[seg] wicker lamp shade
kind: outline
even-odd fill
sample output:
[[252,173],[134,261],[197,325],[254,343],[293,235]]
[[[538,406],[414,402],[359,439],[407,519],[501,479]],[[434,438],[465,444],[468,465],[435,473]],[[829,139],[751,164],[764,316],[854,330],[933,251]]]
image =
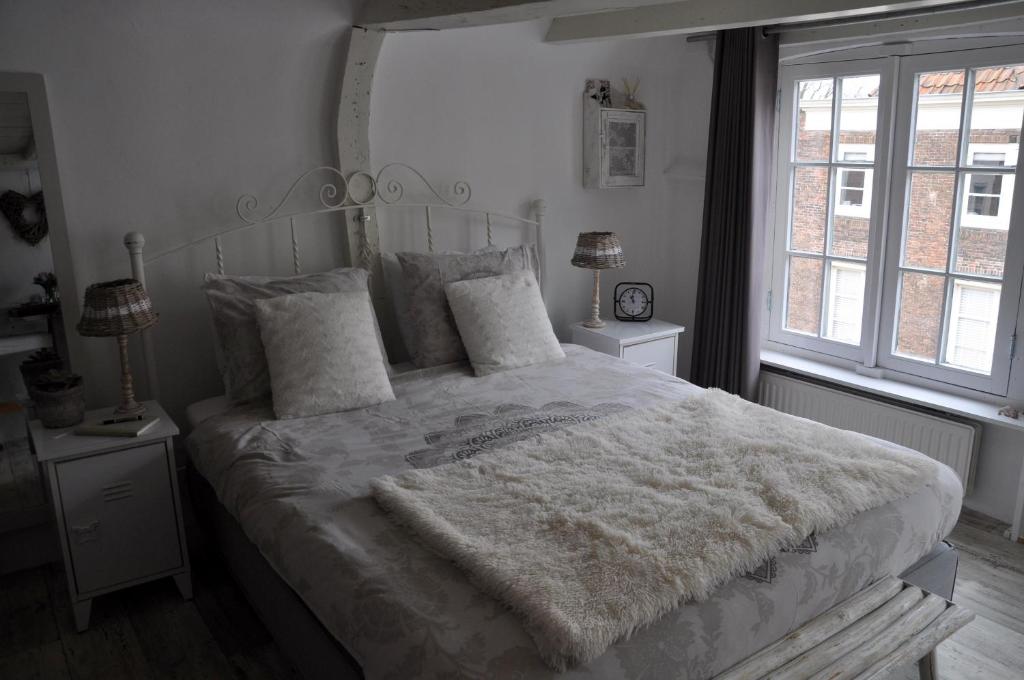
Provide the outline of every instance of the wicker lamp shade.
[[153,310],[151,301],[141,283],[132,279],[121,279],[91,285],[86,289],[81,319],[76,328],[82,336],[102,337],[128,335],[152,326],[158,319],[158,314]]
[[141,418],[146,410],[145,405],[137,402],[135,398],[128,354],[128,335],[144,330],[157,322],[158,316],[154,311],[149,297],[141,283],[133,279],[121,279],[91,285],[86,289],[81,319],[76,328],[82,336],[104,337],[116,336],[121,367],[121,402],[113,411],[115,420]]
[[625,266],[625,262],[621,244],[617,235],[612,232],[584,232],[579,234],[575,250],[570,263],[574,266],[589,269],[597,269],[620,268]]
[[602,328],[606,324],[599,318],[600,278],[600,269],[619,268],[626,266],[621,244],[616,234],[612,232],[583,232],[579,234],[571,264],[577,267],[593,270],[594,278],[591,305],[591,318],[583,322],[583,327],[592,328]]

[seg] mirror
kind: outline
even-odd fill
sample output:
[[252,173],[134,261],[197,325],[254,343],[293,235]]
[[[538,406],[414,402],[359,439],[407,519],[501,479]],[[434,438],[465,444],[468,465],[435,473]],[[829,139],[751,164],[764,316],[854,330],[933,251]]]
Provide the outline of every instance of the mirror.
[[[2,543],[3,535],[26,531],[50,521],[43,484],[26,436],[26,425],[30,412],[29,383],[50,369],[73,369],[65,328],[65,319],[74,319],[78,309],[71,267],[44,80],[39,74],[0,73],[0,553],[10,553]],[[28,565],[8,565],[0,558],[0,572]]]

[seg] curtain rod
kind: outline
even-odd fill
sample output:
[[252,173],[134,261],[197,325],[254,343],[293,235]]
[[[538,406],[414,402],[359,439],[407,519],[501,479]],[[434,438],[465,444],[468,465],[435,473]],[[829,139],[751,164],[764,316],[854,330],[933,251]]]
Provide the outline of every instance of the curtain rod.
[[916,17],[928,15],[962,12],[987,7],[1006,5],[1020,5],[1022,0],[972,0],[935,7],[903,10],[885,13],[879,13],[847,18],[774,25],[764,27],[763,32],[768,35],[846,26],[885,20]]

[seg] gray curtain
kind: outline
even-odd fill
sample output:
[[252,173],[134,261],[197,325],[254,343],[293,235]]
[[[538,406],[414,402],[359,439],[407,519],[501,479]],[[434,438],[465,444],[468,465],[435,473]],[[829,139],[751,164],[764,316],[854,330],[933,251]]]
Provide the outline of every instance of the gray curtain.
[[763,279],[771,185],[778,48],[777,36],[763,36],[761,28],[744,28],[718,32],[707,163],[698,294],[695,317],[691,380],[700,386],[717,387],[750,399],[755,398],[759,365],[761,312],[764,307]]

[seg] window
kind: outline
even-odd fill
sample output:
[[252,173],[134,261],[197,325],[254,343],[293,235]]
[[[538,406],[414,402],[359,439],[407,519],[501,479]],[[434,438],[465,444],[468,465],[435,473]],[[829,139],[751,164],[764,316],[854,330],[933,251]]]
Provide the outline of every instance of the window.
[[[854,217],[869,218],[871,200],[871,183],[874,175],[870,169],[860,169],[840,168],[837,177],[836,203],[833,214]],[[870,153],[873,147],[860,148],[866,145],[840,144],[839,152],[840,160],[844,162],[871,163]]]
[[992,364],[992,350],[994,343],[999,305],[1000,289],[998,285],[975,282],[955,281],[954,286],[950,319],[949,341],[947,345],[946,362],[977,371],[987,371]]
[[865,278],[865,265],[842,262],[835,262],[830,269],[829,293],[827,311],[827,325],[826,336],[841,342],[856,344],[860,342]]
[[768,341],[1005,396],[1024,265],[1024,236],[1013,214],[1014,190],[1024,99],[1024,49],[1018,46],[865,60],[785,66],[780,70],[781,107],[775,232]]
[[[965,176],[965,191],[966,199],[962,204],[961,224],[970,227],[1008,230],[1009,226],[1009,215],[1013,192],[1013,176],[974,172]],[[967,153],[968,164],[973,167],[1004,167],[1016,165],[1016,144],[969,144]],[[1006,121],[994,124],[1006,125]]]
[[778,321],[779,332],[800,342],[826,341],[836,352],[855,352],[860,343],[870,235],[878,111],[881,74],[868,72],[825,78],[799,79],[793,82],[794,114],[790,140],[790,153],[779,171],[789,178],[779,205],[785,205],[783,247],[780,253],[780,285],[786,291]]

